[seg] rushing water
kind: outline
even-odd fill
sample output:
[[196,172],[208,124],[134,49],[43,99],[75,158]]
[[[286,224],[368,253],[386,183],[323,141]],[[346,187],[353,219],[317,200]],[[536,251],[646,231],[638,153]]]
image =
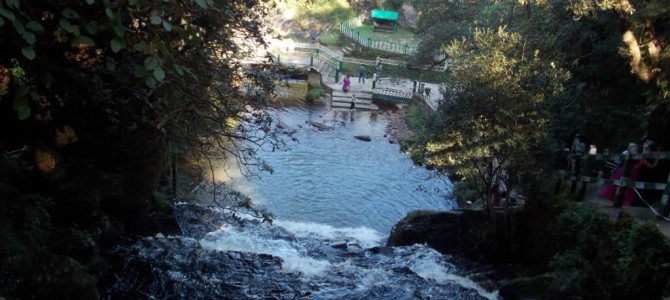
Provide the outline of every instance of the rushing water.
[[[444,210],[452,208],[448,196],[450,183],[426,170],[413,165],[410,159],[384,137],[386,121],[381,117],[359,111],[352,120],[349,115],[336,114],[323,108],[301,106],[274,111],[275,118],[288,125],[298,143],[289,142],[286,148],[279,150],[265,149],[258,154],[274,168],[274,173],[246,179],[233,169],[219,170],[216,176],[247,195],[276,216],[272,225],[242,216],[244,227],[227,221],[227,212],[190,205],[177,205],[176,212],[183,232],[182,236],[159,236],[143,239],[118,248],[113,257],[118,259],[113,279],[109,279],[107,298],[210,299],[497,299],[497,291],[483,288],[465,276],[466,270],[461,270],[451,262],[451,258],[422,245],[388,248],[383,246],[392,226],[410,211],[420,209]],[[319,130],[307,124],[309,120],[332,126],[332,130]],[[368,135],[373,139],[369,142],[354,139],[354,135]]]
[[[381,116],[375,116],[368,112],[357,112],[352,120],[348,112],[335,114],[321,107],[309,107],[301,106],[274,111],[275,120],[280,120],[296,132],[292,134],[299,142],[288,142],[286,148],[281,150],[266,149],[259,154],[274,170],[273,174],[266,173],[248,179],[237,176],[225,176],[223,171],[218,173],[220,178],[227,178],[230,185],[248,195],[260,205],[264,206],[280,220],[330,225],[336,227],[364,227],[376,230],[386,236],[392,226],[409,212],[418,209],[446,210],[451,208],[451,202],[448,198],[450,183],[445,177],[439,177],[423,168],[414,166],[410,158],[401,152],[398,145],[390,143],[385,134],[386,120]],[[306,121],[318,122],[335,128],[331,130],[320,130],[308,125]],[[372,141],[368,142],[355,139],[356,134],[371,136]]]

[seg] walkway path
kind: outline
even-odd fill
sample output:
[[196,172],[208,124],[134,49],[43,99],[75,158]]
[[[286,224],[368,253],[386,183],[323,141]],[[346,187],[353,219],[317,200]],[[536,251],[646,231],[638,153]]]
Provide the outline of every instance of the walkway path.
[[[641,222],[650,221],[656,223],[659,230],[666,238],[670,238],[670,222],[663,219],[658,219],[656,214],[648,207],[641,207],[623,206],[619,208],[613,206],[613,202],[607,199],[600,197],[598,193],[601,187],[596,185],[590,185],[585,196],[585,201],[599,208],[604,213],[609,216],[614,220],[616,220],[622,212],[628,213],[635,217]],[[658,211],[661,208],[654,208]]]
[[[351,93],[361,94],[365,94],[362,98],[369,98],[365,95],[369,94],[371,100],[372,90],[372,78],[366,78],[365,83],[358,83],[358,77],[350,77],[351,83],[348,97],[350,101]],[[389,82],[376,84],[375,88],[391,88],[401,90],[408,92],[412,92],[414,85],[414,81],[403,78],[396,78]],[[423,83],[425,88],[430,88],[431,92],[429,97],[424,95],[424,99],[429,106],[434,110],[436,110],[439,102],[443,99],[443,95],[440,92],[440,85],[432,83]],[[323,83],[333,90],[333,100],[340,96],[342,92],[343,79],[342,77],[338,83]]]

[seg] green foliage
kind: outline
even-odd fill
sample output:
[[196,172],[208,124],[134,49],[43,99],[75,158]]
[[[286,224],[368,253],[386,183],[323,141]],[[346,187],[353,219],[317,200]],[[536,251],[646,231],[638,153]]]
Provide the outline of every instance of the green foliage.
[[384,3],[389,9],[396,10],[400,9],[404,1],[405,0],[386,0]]
[[319,38],[320,42],[330,48],[338,48],[339,46],[339,39],[340,35],[339,32],[334,31],[324,34],[322,34]]
[[413,105],[405,114],[405,121],[413,134],[403,138],[399,141],[405,151],[409,153],[415,163],[420,165],[425,164],[424,157],[426,143],[428,142],[432,134],[432,124],[435,120],[435,115],[431,110]]
[[670,73],[667,67],[670,62],[670,50],[667,43],[670,38],[670,29],[667,25],[667,17],[670,11],[667,1],[654,1],[576,1],[571,3],[570,8],[576,18],[586,18],[591,17],[602,18],[604,14],[600,11],[614,11],[610,16],[616,16],[620,31],[618,37],[623,40],[624,45],[620,45],[621,51],[629,61],[631,70],[641,81],[652,85],[646,96],[650,105],[656,104],[670,97]]
[[321,88],[320,87],[316,87],[308,90],[306,98],[307,101],[311,101],[312,102],[324,95],[325,95],[325,91]]
[[562,83],[570,76],[552,61],[544,61],[539,52],[526,49],[520,35],[508,32],[502,27],[495,31],[478,28],[472,41],[465,39],[452,43],[447,50],[455,60],[450,70],[445,98],[438,111],[439,117],[434,128],[436,135],[427,145],[428,163],[437,167],[449,169],[450,173],[478,183],[480,191],[488,191],[488,186],[492,186],[491,175],[502,174],[502,169],[498,168],[489,173],[481,167],[490,164],[494,155],[504,166],[508,175],[506,185],[510,187],[520,172],[533,172],[538,166],[535,160],[538,152],[547,139],[548,116],[544,105],[562,92]]
[[557,221],[550,229],[557,239],[554,250],[555,255],[548,266],[556,273],[556,284],[559,289],[588,299],[630,299],[634,297],[641,297],[647,299],[659,299],[668,278],[670,267],[668,255],[670,250],[667,239],[663,237],[654,223],[639,223],[629,216],[620,220],[615,224],[593,206],[585,204],[575,206],[564,211],[557,216]]
[[467,202],[474,203],[481,199],[481,193],[476,188],[476,187],[471,184],[471,181],[460,181],[453,184],[453,193],[454,197],[457,201],[459,207],[466,207],[468,206]]
[[[264,19],[272,8],[270,2],[258,0],[158,1],[31,1],[1,0],[0,5],[0,192],[0,234],[12,246],[1,249],[3,277],[18,281],[25,270],[5,267],[10,262],[30,262],[36,252],[56,251],[47,241],[53,233],[52,221],[61,227],[78,226],[83,230],[99,233],[112,217],[127,223],[125,228],[131,232],[131,216],[154,213],[169,213],[170,199],[160,198],[149,207],[167,155],[169,140],[175,153],[192,153],[198,160],[215,157],[237,158],[240,163],[266,168],[255,159],[253,148],[265,142],[273,143],[268,128],[271,120],[264,111],[248,109],[265,104],[274,88],[269,72],[245,72],[238,60],[264,44],[264,37],[270,30],[264,26]],[[74,271],[65,281],[35,277],[31,284],[77,285],[77,278],[86,278],[87,266],[65,266]],[[247,85],[262,93],[245,93]],[[17,258],[24,249],[30,249],[23,257]],[[68,262],[68,258],[59,257],[57,261]]]
[[299,29],[307,35],[313,33],[323,34],[329,32],[341,23],[350,19],[356,16],[355,12],[348,1],[344,0],[316,0],[312,1],[287,1],[284,3],[280,3],[280,7],[285,11],[289,11],[293,14],[292,21],[299,27],[292,30]]

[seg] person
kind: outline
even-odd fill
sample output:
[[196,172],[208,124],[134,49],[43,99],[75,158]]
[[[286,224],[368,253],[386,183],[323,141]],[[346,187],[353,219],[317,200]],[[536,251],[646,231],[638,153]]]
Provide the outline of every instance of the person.
[[362,64],[359,69],[359,83],[365,83],[365,68]]
[[376,78],[379,79],[381,77],[382,69],[383,68],[381,62],[379,62],[376,67],[376,76],[377,74]]
[[[657,157],[652,161],[646,159],[642,159],[633,167],[633,171],[637,176],[637,180],[641,182],[659,182],[661,183],[665,181],[665,177],[659,165],[659,159]],[[653,190],[643,189],[639,191],[639,197],[636,198],[633,206],[643,206],[647,203],[650,204],[659,200],[662,194],[660,190]],[[644,143],[643,150],[644,154],[654,153],[658,154],[658,147],[656,143],[648,140]]]
[[[618,180],[622,177],[624,169],[623,166],[627,155],[630,153],[631,155],[638,154],[638,145],[635,143],[630,143],[627,150],[623,151],[618,159],[617,164],[610,179]],[[607,185],[600,191],[600,196],[613,201],[616,195],[617,185]],[[623,205],[631,205],[635,197],[634,189],[625,187]],[[639,163],[636,161],[630,161],[632,166],[628,181],[635,181],[637,178],[637,169],[634,167]]]
[[348,92],[350,85],[350,80],[348,75],[345,75],[344,78],[343,82],[343,86],[342,88],[344,92]]
[[353,111],[355,110],[356,100],[357,102],[356,96],[357,95],[353,94],[351,100],[350,110]]

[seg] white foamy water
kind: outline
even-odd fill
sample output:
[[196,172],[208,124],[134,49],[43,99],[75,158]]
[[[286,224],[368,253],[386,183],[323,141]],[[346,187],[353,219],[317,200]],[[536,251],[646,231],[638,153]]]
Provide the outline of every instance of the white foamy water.
[[[327,254],[323,254],[324,249],[332,251],[365,253],[365,249],[382,245],[384,238],[380,233],[368,228],[338,228],[323,224],[276,220],[273,224],[254,224],[241,227],[226,225],[206,235],[199,243],[206,249],[225,251],[234,251],[272,255],[282,259],[282,270],[289,273],[299,274],[304,280],[313,282],[319,280],[340,281],[347,284],[353,284],[358,291],[394,284],[394,269],[407,268],[422,278],[440,284],[454,284],[469,290],[473,290],[482,297],[493,300],[498,298],[498,291],[488,292],[471,280],[454,274],[456,268],[448,262],[444,255],[426,246],[417,245],[410,247],[395,248],[392,255],[376,255],[372,263],[366,262],[361,265],[359,260],[365,260],[370,254],[355,256],[350,259],[343,259],[339,256],[331,257]],[[340,251],[331,248],[329,244],[346,242],[349,249]],[[310,253],[321,253],[316,257]]]

